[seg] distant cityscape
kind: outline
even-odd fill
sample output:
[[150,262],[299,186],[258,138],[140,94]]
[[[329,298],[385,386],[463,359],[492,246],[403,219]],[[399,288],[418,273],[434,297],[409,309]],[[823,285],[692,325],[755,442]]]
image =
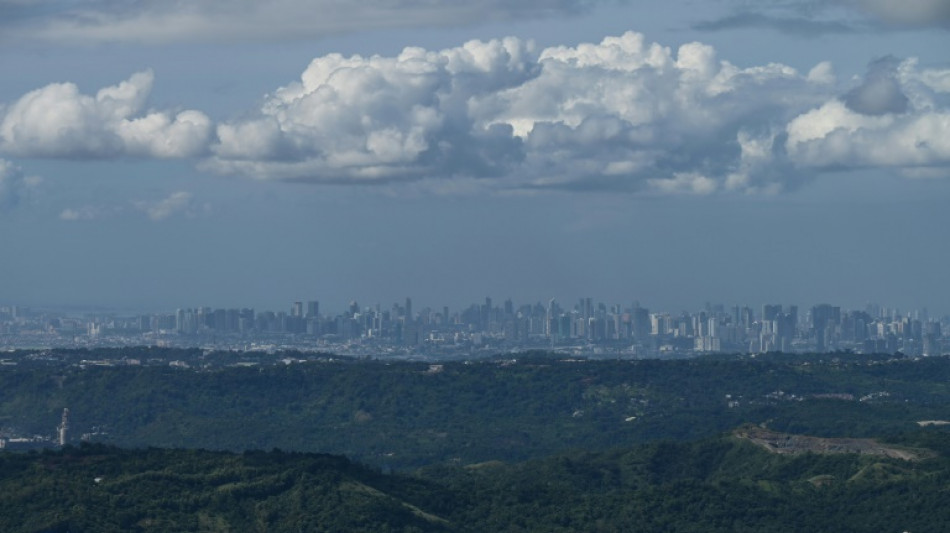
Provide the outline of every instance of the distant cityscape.
[[585,297],[569,303],[554,301],[517,305],[509,299],[498,304],[490,298],[457,311],[447,307],[414,309],[411,298],[388,307],[362,306],[352,301],[344,310],[325,313],[317,300],[293,302],[286,311],[257,311],[250,309],[179,308],[175,312],[122,316],[112,313],[85,313],[80,315],[14,306],[0,306],[0,349],[108,347],[127,346],[197,347],[249,351],[271,351],[293,349],[359,356],[409,356],[454,357],[544,349],[576,355],[634,357],[680,357],[719,352],[759,353],[770,352],[810,352],[901,353],[911,356],[931,356],[950,353],[950,317],[931,318],[926,310],[906,312],[872,304],[861,310],[848,310],[822,303],[801,311],[797,305],[764,305],[760,310],[745,306],[706,305],[702,310],[677,314],[651,310],[636,303],[627,306],[601,303]]

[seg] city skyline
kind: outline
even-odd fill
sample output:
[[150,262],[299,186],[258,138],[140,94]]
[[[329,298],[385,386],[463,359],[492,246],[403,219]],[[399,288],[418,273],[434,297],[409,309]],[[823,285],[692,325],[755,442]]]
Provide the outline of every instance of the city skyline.
[[39,307],[63,306],[145,310],[173,308],[186,302],[274,309],[307,293],[337,307],[349,301],[396,301],[410,293],[421,301],[456,306],[492,294],[526,302],[583,294],[605,301],[643,301],[668,309],[694,309],[708,302],[834,301],[853,309],[874,301],[950,314],[950,234],[950,62],[945,55],[950,19],[944,0],[807,2],[584,1],[574,0],[438,2],[340,2],[284,0],[237,9],[223,0],[192,2],[0,2],[0,181],[0,304]]
[[567,298],[551,297],[520,301],[509,296],[501,298],[489,295],[475,301],[448,303],[421,302],[412,296],[394,300],[369,299],[361,302],[354,298],[344,303],[308,298],[293,299],[276,306],[242,304],[232,305],[220,305],[209,302],[179,305],[167,308],[135,309],[108,308],[93,306],[36,306],[0,301],[0,308],[6,312],[12,309],[26,309],[31,311],[64,313],[71,316],[82,314],[120,315],[126,313],[161,314],[173,309],[256,309],[271,312],[282,312],[291,316],[315,316],[324,312],[331,314],[339,310],[368,309],[386,307],[409,303],[409,308],[433,310],[451,309],[455,311],[483,302],[514,304],[521,306],[546,305],[553,302],[570,306],[578,303],[593,302],[610,306],[655,308],[668,313],[684,312],[699,309],[742,307],[757,310],[757,314],[768,314],[770,308],[788,306],[808,308],[812,306],[833,304],[846,311],[867,311],[872,308],[874,316],[909,316],[922,313],[926,316],[950,318],[950,314],[935,313],[925,306],[901,307],[870,301],[858,306],[850,306],[826,300],[804,304],[794,301],[773,301],[760,303],[731,301],[727,302],[707,301],[683,308],[669,308],[635,298],[627,300],[589,296],[578,296]]
[[0,306],[0,348],[83,348],[113,346],[197,347],[244,351],[274,351],[277,347],[363,357],[408,357],[455,358],[539,349],[563,351],[583,356],[652,357],[686,357],[709,353],[822,353],[844,351],[863,353],[902,353],[909,356],[937,356],[950,352],[950,316],[931,316],[927,310],[904,310],[872,304],[858,310],[825,303],[802,309],[797,305],[774,303],[755,309],[746,305],[707,304],[703,309],[674,312],[632,304],[606,303],[587,297],[564,303],[552,299],[534,304],[488,298],[459,308],[418,306],[408,297],[389,306],[351,302],[342,309],[328,311],[318,300],[296,301],[279,311],[246,308],[179,307],[173,312],[132,315],[110,313],[60,314],[54,311],[36,311],[15,306]]
[[[456,311],[472,305],[472,301],[464,301],[460,299],[442,299],[431,301],[407,297],[391,299],[371,298],[358,299],[352,298],[338,301],[323,299],[292,298],[284,302],[275,304],[242,302],[237,298],[226,303],[206,302],[193,302],[169,306],[124,307],[118,306],[82,304],[56,305],[32,305],[28,303],[0,300],[0,309],[21,308],[35,312],[63,314],[67,316],[100,315],[160,314],[179,309],[242,309],[263,310],[294,315],[296,306],[301,304],[306,315],[308,305],[317,304],[320,309],[331,312],[349,308],[355,303],[362,309],[378,308],[397,304],[408,299],[416,302],[417,309],[439,309],[448,308]],[[551,296],[522,300],[508,296],[489,295],[473,301],[487,300],[498,302],[512,301],[524,305],[546,304],[552,301],[563,303],[591,300],[609,305],[628,306],[641,306],[670,313],[690,312],[695,309],[746,307],[760,311],[772,305],[794,306],[808,308],[814,305],[833,304],[845,310],[854,311],[872,309],[885,310],[892,314],[906,315],[921,314],[934,318],[950,318],[950,314],[924,305],[912,305],[908,306],[883,304],[878,300],[869,300],[856,304],[847,304],[828,299],[815,302],[805,302],[801,300],[777,299],[759,302],[740,301],[733,299],[722,301],[706,299],[675,306],[667,306],[638,298],[628,298],[589,296],[577,296],[567,297]]]

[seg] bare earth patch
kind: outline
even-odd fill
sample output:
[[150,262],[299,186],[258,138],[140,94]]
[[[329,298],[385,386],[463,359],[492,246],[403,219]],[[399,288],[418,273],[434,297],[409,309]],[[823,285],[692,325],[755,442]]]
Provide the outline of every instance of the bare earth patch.
[[885,445],[871,439],[847,438],[825,438],[791,434],[777,432],[757,427],[745,427],[734,430],[733,435],[738,438],[748,440],[763,447],[770,452],[779,454],[818,453],[822,454],[851,453],[886,457],[912,461],[922,460],[934,456],[932,451],[921,449],[914,449]]

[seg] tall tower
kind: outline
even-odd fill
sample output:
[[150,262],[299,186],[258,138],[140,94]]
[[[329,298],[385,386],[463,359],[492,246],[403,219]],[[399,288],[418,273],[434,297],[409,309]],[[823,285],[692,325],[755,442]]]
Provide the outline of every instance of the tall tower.
[[61,423],[58,427],[58,444],[61,446],[65,446],[67,437],[69,408],[64,408],[62,415]]

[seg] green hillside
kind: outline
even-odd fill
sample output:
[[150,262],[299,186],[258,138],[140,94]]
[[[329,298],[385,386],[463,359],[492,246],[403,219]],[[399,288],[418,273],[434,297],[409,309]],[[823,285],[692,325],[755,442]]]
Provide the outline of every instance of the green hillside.
[[416,479],[399,476],[386,476],[337,456],[278,452],[234,454],[193,450],[123,450],[97,445],[85,445],[52,453],[0,453],[0,529],[5,532],[47,532],[192,531],[238,532],[265,531],[445,531],[447,522],[418,508],[437,506],[441,488]]
[[[819,356],[718,357],[689,360],[575,361],[547,354],[531,354],[499,360],[443,363],[435,368],[426,363],[330,360],[248,367],[222,366],[229,361],[242,362],[245,354],[216,354],[215,366],[208,366],[191,351],[191,370],[167,365],[114,367],[53,363],[0,367],[0,430],[12,435],[52,435],[65,407],[70,409],[70,443],[89,433],[92,440],[127,447],[148,446],[229,450],[274,449],[340,454],[382,468],[404,470],[437,463],[517,462],[574,449],[599,450],[665,440],[683,441],[718,435],[746,423],[763,424],[774,430],[825,436],[880,436],[913,430],[921,420],[950,420],[950,358],[909,359],[838,354]],[[181,350],[162,352],[170,360],[182,355]],[[122,350],[110,350],[108,356],[122,355]]]
[[772,453],[746,439],[729,436],[684,443],[665,442],[599,453],[575,452],[514,464],[496,462],[467,465],[429,467],[411,475],[384,474],[336,456],[273,451],[237,454],[191,450],[123,450],[95,444],[38,453],[0,453],[0,530],[5,532],[230,531],[234,532],[347,531],[678,532],[828,532],[941,531],[950,520],[950,459],[943,453],[919,448],[926,442],[947,450],[950,435],[940,430],[922,430],[904,436],[900,446],[920,455],[915,461],[852,453]]

